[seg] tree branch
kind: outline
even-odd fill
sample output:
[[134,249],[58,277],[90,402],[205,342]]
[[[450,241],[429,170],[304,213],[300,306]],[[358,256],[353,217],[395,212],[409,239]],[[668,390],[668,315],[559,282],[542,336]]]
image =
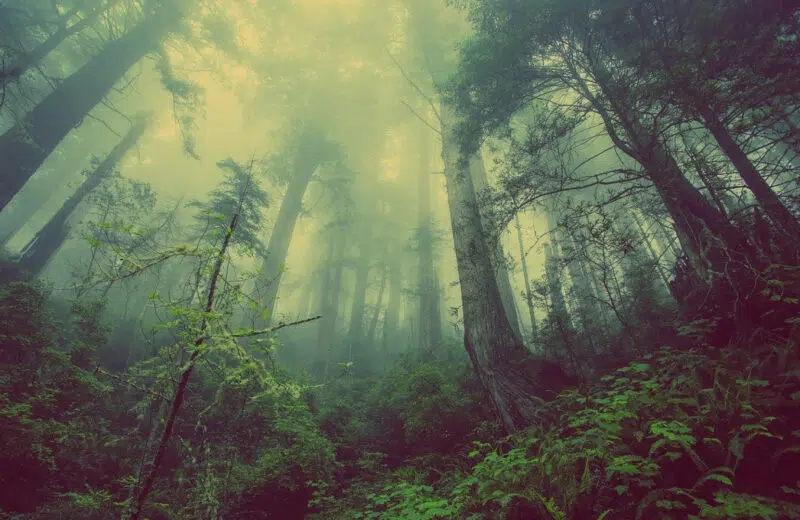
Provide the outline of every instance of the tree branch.
[[282,322],[274,327],[255,331],[248,331],[230,334],[233,337],[251,337],[271,333],[286,327],[294,326],[306,323],[320,319],[322,315],[318,315],[313,317],[286,323]]

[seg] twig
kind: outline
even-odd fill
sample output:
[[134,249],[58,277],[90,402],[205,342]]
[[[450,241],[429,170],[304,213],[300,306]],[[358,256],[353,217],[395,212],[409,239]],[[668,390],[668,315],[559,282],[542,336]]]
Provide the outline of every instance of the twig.
[[233,337],[251,337],[275,332],[283,328],[302,324],[317,320],[321,318],[321,314],[313,317],[287,323],[283,322],[274,327],[255,331],[250,331],[230,334]]
[[435,132],[440,136],[442,135],[441,131],[437,129],[430,124],[411,107],[408,103],[401,99],[401,103],[406,106],[413,115],[417,117],[420,121],[431,129]]
[[122,383],[135,389],[143,392],[157,397],[164,400],[168,399],[167,397],[159,393],[139,386],[115,374],[109,372],[103,369],[98,365],[93,372],[95,374],[99,373],[116,380]]
[[428,102],[435,115],[437,119],[441,122],[441,117],[435,105],[431,99],[407,74],[399,63],[391,53],[387,47],[383,47],[387,54],[403,76],[409,83],[420,95],[424,99]]

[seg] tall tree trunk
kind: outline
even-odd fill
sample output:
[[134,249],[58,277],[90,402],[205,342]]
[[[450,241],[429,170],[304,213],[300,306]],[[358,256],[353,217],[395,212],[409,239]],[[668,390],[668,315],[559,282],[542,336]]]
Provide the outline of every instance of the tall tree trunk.
[[[155,482],[157,474],[164,457],[177,417],[182,405],[191,375],[201,353],[203,345],[208,338],[208,319],[203,317],[198,335],[189,359],[181,373],[177,389],[170,408],[158,448],[146,475],[140,486],[139,490],[130,520],[140,520],[143,507]],[[231,239],[237,228],[239,215],[235,214],[231,220],[220,247],[217,252],[211,275],[204,305],[204,312],[208,315],[213,311],[217,286],[230,243]]]
[[373,347],[376,342],[376,331],[382,308],[384,294],[388,279],[388,269],[384,263],[381,273],[380,283],[374,312],[372,317],[370,323],[366,337],[366,341]]
[[400,310],[403,302],[403,275],[400,260],[396,252],[390,252],[389,274],[390,288],[390,293],[385,314],[383,329],[383,349],[385,354],[396,352],[400,350],[396,344],[399,339]]
[[[362,350],[364,346],[364,328],[366,317],[365,313],[366,305],[366,295],[368,287],[371,264],[371,224],[367,221],[359,248],[359,256],[356,269],[356,278],[352,303],[348,335],[349,351],[349,361],[363,361]],[[356,366],[357,371],[362,367]]]
[[[511,327],[521,340],[522,336],[520,328],[518,315],[516,309],[514,294],[508,270],[505,265],[497,265],[495,258],[504,259],[502,246],[498,243],[497,248],[491,259],[493,263],[503,305]],[[478,195],[488,187],[488,180],[483,159],[480,153],[476,153],[470,161],[470,170],[475,190]]]
[[62,205],[56,213],[34,237],[23,250],[19,263],[22,268],[34,274],[39,274],[63,244],[69,232],[69,220],[81,202],[109,176],[131,148],[136,144],[143,134],[150,120],[150,114],[143,114],[136,117],[132,126],[120,142],[107,156],[94,171]]
[[669,279],[667,273],[664,268],[660,255],[655,250],[651,242],[653,239],[644,227],[643,223],[637,214],[632,212],[632,217],[646,247],[655,266],[660,278],[666,287],[669,288]]
[[318,359],[322,364],[322,378],[326,380],[328,376],[332,348],[337,344],[337,324],[341,293],[341,289],[347,244],[343,230],[335,228],[329,231],[334,235],[332,245],[327,283],[322,295],[324,299],[322,303],[322,317],[320,325],[318,340]]
[[441,341],[441,318],[438,304],[439,294],[435,279],[436,275],[434,263],[433,239],[432,232],[431,209],[429,145],[430,135],[426,130],[420,133],[419,191],[419,282],[418,345],[424,359],[432,358],[433,351]]
[[449,207],[461,292],[465,333],[464,342],[473,366],[492,407],[506,430],[513,432],[530,424],[535,419],[543,397],[553,396],[570,382],[559,366],[531,355],[509,322],[502,301],[484,232],[472,178],[468,170],[468,161],[461,159],[454,128],[457,118],[454,108],[441,102],[441,113],[443,144],[442,155],[444,163]]
[[723,198],[718,189],[714,185],[709,175],[707,164],[704,164],[703,159],[695,148],[695,140],[690,135],[690,130],[681,131],[681,139],[690,163],[718,210],[723,214],[728,215],[728,208],[725,206]]
[[[800,222],[787,208],[754,166],[746,154],[734,139],[723,123],[709,107],[699,105],[698,109],[706,126],[716,140],[722,150],[728,157],[741,177],[769,218],[786,235],[782,243],[782,248],[796,248],[800,237]],[[795,251],[788,250],[784,252],[794,256]]]
[[318,277],[318,272],[315,272],[311,274],[305,284],[297,309],[300,317],[308,317],[312,311],[311,308],[314,293],[315,283]]
[[30,112],[0,137],[0,163],[2,170],[0,177],[0,210],[5,207],[68,133],[98,104],[114,85],[135,64],[148,53],[158,48],[162,40],[179,21],[180,13],[170,4],[162,7],[120,38],[109,43],[85,65],[62,82]]
[[[312,129],[307,129],[298,140],[297,150],[293,159],[292,174],[287,191],[281,203],[280,209],[268,244],[266,257],[263,262],[262,269],[263,279],[259,281],[259,290],[263,295],[259,299],[264,307],[270,310],[270,316],[274,319],[276,302],[282,276],[291,241],[298,218],[302,210],[302,201],[309,183],[315,171],[324,160],[324,155],[320,150],[324,139]],[[269,326],[271,319],[260,325]]]
[[531,324],[531,342],[534,343],[537,341],[537,325],[535,313],[535,308],[530,287],[530,282],[527,264],[527,255],[524,244],[520,220],[518,215],[515,215],[515,224],[520,254],[520,260],[525,287],[525,299]]

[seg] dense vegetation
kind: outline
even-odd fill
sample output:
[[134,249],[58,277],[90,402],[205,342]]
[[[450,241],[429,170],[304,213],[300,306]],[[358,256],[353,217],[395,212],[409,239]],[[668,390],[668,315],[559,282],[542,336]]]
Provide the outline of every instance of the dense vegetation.
[[[280,2],[177,0],[10,0],[0,4],[0,241],[0,520],[350,519],[793,519],[800,515],[800,201],[798,189],[799,11],[788,2],[738,0],[528,0]],[[203,135],[202,111],[230,112],[223,98],[203,99],[220,82],[250,118],[232,139],[218,128],[212,145]],[[262,132],[248,160],[203,155],[242,144]],[[174,134],[180,157],[162,146]],[[122,134],[104,119],[124,119]]]

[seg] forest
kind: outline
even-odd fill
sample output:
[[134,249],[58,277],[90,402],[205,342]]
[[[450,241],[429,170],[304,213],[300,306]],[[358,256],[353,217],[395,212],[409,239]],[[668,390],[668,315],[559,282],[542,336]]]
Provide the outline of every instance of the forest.
[[780,0],[0,0],[0,520],[430,520],[601,520],[800,519],[800,6]]

